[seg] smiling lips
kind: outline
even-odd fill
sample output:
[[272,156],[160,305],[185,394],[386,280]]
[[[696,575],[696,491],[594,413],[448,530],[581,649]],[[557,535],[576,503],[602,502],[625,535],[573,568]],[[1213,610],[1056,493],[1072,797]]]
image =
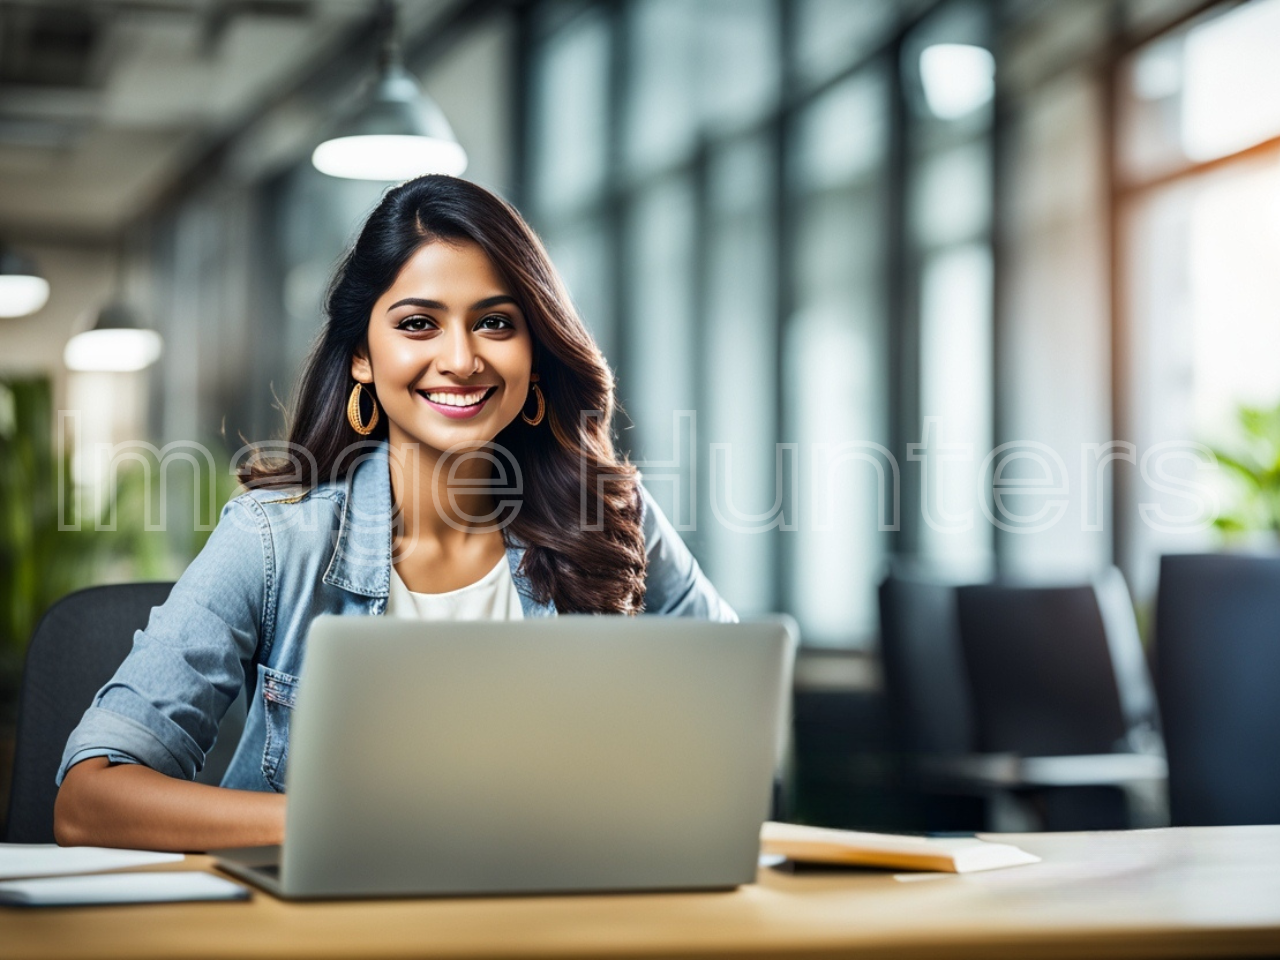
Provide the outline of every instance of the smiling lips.
[[416,391],[429,406],[446,417],[453,419],[467,419],[477,415],[497,390],[497,386],[440,386]]

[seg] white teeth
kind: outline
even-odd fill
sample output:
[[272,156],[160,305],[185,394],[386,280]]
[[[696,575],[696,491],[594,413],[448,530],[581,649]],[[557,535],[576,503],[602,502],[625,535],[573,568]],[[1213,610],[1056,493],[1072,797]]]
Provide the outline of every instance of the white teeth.
[[484,397],[488,390],[481,391],[469,394],[461,394],[438,392],[427,392],[426,397],[433,402],[444,405],[460,407],[470,406],[479,403]]

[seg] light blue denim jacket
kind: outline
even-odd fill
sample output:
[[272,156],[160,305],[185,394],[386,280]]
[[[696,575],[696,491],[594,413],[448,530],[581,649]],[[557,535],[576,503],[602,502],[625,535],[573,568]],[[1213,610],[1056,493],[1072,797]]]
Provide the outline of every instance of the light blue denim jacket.
[[[221,784],[229,788],[284,791],[290,720],[311,621],[320,614],[379,615],[386,611],[392,561],[392,503],[386,445],[380,443],[341,481],[321,484],[307,491],[255,490],[228,502],[206,546],[182,575],[165,604],[153,609],[146,629],[136,632],[133,649],[112,679],[100,690],[69,739],[57,777],[59,785],[72,764],[96,756],[145,765],[176,778],[193,779],[205,763],[224,714],[243,686],[249,704],[242,738]],[[641,488],[647,560],[646,613],[731,621],[737,616],[718,594],[650,495]],[[508,545],[508,559],[526,618],[555,615],[554,606],[534,601],[529,581],[518,571],[524,547]]]

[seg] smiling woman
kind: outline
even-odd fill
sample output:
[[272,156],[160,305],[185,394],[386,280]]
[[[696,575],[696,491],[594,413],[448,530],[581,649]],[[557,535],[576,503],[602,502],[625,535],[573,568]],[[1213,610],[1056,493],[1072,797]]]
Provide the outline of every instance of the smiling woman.
[[[736,620],[643,487],[634,467],[613,451],[613,375],[578,315],[537,237],[512,207],[463,179],[429,175],[392,188],[371,215],[329,285],[326,325],[303,372],[284,456],[251,458],[239,476],[249,491],[228,504],[209,542],[136,638],[133,650],[72,733],[63,756],[54,830],[61,843],[187,850],[274,843],[282,840],[291,716],[311,622],[319,614],[408,616],[424,619],[517,619],[571,612],[630,615],[644,613]],[[213,744],[221,718],[242,687],[250,703],[243,736],[219,788],[192,783]]]
[[[510,205],[474,184],[455,178],[429,175],[389,190],[338,267],[327,298],[328,323],[303,375],[290,436],[292,460],[250,462],[240,479],[250,488],[339,481],[351,467],[362,436],[355,426],[380,418],[369,438],[387,441],[396,514],[395,571],[412,587],[450,589],[491,568],[504,546],[516,541],[525,548],[521,568],[535,597],[562,612],[635,613],[644,608],[646,554],[636,469],[615,455],[610,434],[614,404],[612,371],[577,314],[539,239]],[[488,482],[498,460],[518,477],[503,486],[509,509],[501,531],[471,520],[494,513],[493,495],[476,489]],[[370,393],[374,407],[354,421],[344,414],[354,391]],[[581,490],[591,492],[586,510]]]

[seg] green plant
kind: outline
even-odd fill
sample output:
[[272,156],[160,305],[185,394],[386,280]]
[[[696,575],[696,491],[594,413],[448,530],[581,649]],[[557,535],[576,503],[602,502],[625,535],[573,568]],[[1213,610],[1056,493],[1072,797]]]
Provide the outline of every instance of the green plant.
[[[192,499],[197,499],[195,516],[201,525],[211,526],[217,519],[204,496],[193,498],[190,491],[215,491],[215,512],[235,491],[235,479],[197,456],[194,469],[183,465],[166,479],[154,454],[146,451],[142,463],[126,459],[121,465],[108,501],[97,512],[74,485],[70,452],[60,453],[54,442],[52,389],[46,378],[0,380],[0,715],[12,706],[26,644],[45,610],[63,595],[90,584],[126,580],[175,578],[204,544],[209,531],[193,530]],[[168,483],[172,494],[170,516],[157,515],[161,483]],[[213,464],[226,462],[219,445],[212,444]],[[114,530],[102,522],[113,505],[115,514]],[[148,521],[159,529],[147,530]]]
[[1242,405],[1237,412],[1240,434],[1233,449],[1214,447],[1213,451],[1219,462],[1237,481],[1237,494],[1215,520],[1215,526],[1229,535],[1265,530],[1280,533],[1280,406],[1265,408]]
[[64,503],[71,490],[69,463],[59,460],[53,444],[53,403],[49,381],[44,378],[25,378],[0,382],[0,701],[12,701],[4,695],[15,685],[27,640],[43,612],[57,598],[90,582],[103,540],[92,529],[58,530],[59,489]]

